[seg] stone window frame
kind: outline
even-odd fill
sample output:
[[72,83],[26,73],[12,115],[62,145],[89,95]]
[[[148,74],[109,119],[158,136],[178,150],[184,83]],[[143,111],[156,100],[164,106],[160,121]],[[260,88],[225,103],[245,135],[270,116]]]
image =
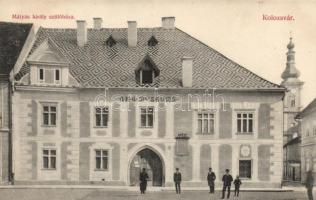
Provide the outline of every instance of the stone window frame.
[[[59,180],[61,175],[61,167],[62,169],[61,162],[61,146],[60,148],[61,143],[58,141],[54,142],[48,141],[50,140],[46,140],[44,141],[40,141],[36,144],[38,145],[37,151],[37,155],[39,159],[37,161],[37,168],[38,180]],[[43,156],[42,158],[43,149],[55,149],[56,151],[56,169],[44,169],[43,166]]]
[[[159,102],[153,102],[147,101],[141,102],[137,101],[139,102],[135,102],[135,119],[136,137],[152,137],[157,138],[158,136],[158,110]],[[140,110],[141,107],[153,107],[153,127],[141,127]],[[150,136],[145,136],[141,133],[146,132],[148,132],[146,131],[151,132]]]
[[[210,110],[211,111],[205,110],[201,110],[203,111],[198,111],[196,112],[197,116],[196,115],[197,119],[197,126],[196,133],[199,135],[203,135],[207,136],[210,135],[214,135],[216,131],[216,111]],[[205,133],[206,132],[200,132],[199,129],[199,120],[202,120],[202,130],[204,126],[203,121],[205,121],[205,119],[207,119],[208,123],[208,131],[210,127],[209,125],[210,123],[208,122],[212,121],[213,121],[213,132],[209,132]],[[206,113],[208,115],[207,118],[203,118]],[[202,118],[199,117],[199,115],[202,115]],[[210,115],[212,115],[214,116],[210,118]]]
[[[58,163],[57,160],[57,148],[53,147],[42,147],[42,157],[41,155],[42,170],[57,170]],[[47,157],[48,159],[48,167],[46,168],[44,164],[44,157]],[[51,167],[51,158],[55,158],[55,167]],[[48,151],[49,153],[46,155],[45,156],[44,151]],[[55,155],[53,155],[52,156],[51,151],[55,151]]]
[[[94,155],[95,161],[95,165],[94,170],[97,171],[108,171],[109,167],[109,151],[108,149],[104,149],[100,148],[101,149],[94,149],[95,153],[95,157]],[[103,158],[106,158],[107,162],[106,163],[106,168],[103,168]],[[100,168],[97,167],[97,158],[100,158]],[[100,151],[100,156],[97,155],[97,151]],[[102,154],[104,153],[102,152],[106,152],[106,156]]]
[[[238,163],[238,174],[240,178],[240,179],[245,180],[252,180],[253,178],[253,171],[254,169],[253,170],[254,163],[253,165],[254,161],[252,158],[239,158]],[[248,177],[244,177],[240,176],[240,162],[242,161],[250,161],[250,170],[251,170],[250,174],[250,178]]]
[[[96,128],[107,128],[109,127],[110,119],[110,110],[109,106],[104,106],[100,107],[96,106],[93,108],[94,116],[93,121],[95,129]],[[97,114],[97,109],[100,108],[101,110],[101,114],[100,112],[101,117],[100,118],[101,122],[99,123],[101,123],[98,127],[97,122],[96,116]],[[105,126],[102,122],[103,122],[103,115],[106,114],[107,116],[107,121]],[[106,109],[106,112],[103,112],[102,109]]]
[[[239,102],[237,103],[231,103],[232,111],[232,135],[233,139],[253,139],[258,138],[259,116],[259,111],[260,103],[258,102]],[[243,112],[249,111],[253,112],[253,133],[251,134],[237,134],[237,112],[240,111],[245,111]]]
[[[41,126],[44,127],[58,127],[59,111],[58,113],[59,107],[59,106],[58,102],[40,102],[41,108]],[[44,121],[44,106],[48,106],[49,108],[53,106],[56,107],[55,116],[55,123],[53,126],[50,121],[51,118],[49,117],[48,119],[48,124],[45,124]],[[47,116],[50,116],[51,113],[49,113],[49,115]]]
[[[106,179],[108,182],[108,179],[112,180],[112,174],[113,170],[112,167],[113,153],[112,155],[113,148],[110,144],[102,142],[103,143],[99,142],[101,143],[96,143],[92,144],[89,148],[90,160],[89,165],[90,163],[90,174],[89,179],[92,181],[101,181]],[[96,162],[95,151],[100,149],[109,151],[108,152],[108,168],[109,169],[105,170],[96,169]]]
[[[253,135],[254,133],[254,114],[255,116],[254,110],[236,110],[236,134],[239,135]],[[244,125],[244,121],[246,120],[246,131],[243,130],[245,126]],[[238,123],[240,120],[240,127],[239,126]],[[250,120],[251,122],[251,126],[250,125]],[[251,128],[251,130],[250,131],[250,126]],[[239,114],[240,116],[240,117],[238,116]],[[246,117],[243,116],[246,115]],[[240,128],[240,131],[238,129]],[[251,114],[251,118],[250,116]]]
[[[156,119],[155,114],[155,107],[153,106],[139,106],[139,128],[152,129],[155,127],[155,117]],[[147,125],[143,126],[142,123],[142,115],[145,115],[145,120],[146,118],[145,123]],[[149,116],[152,115],[152,125],[148,125],[149,121]],[[142,113],[143,108],[144,109],[146,109],[145,113]],[[149,109],[151,109],[151,113],[150,114]]]

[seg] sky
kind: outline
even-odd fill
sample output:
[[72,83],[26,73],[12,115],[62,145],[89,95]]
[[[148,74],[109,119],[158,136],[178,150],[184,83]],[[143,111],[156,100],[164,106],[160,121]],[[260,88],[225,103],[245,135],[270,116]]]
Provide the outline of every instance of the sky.
[[[88,27],[92,27],[92,17],[103,17],[103,27],[127,27],[127,20],[137,20],[137,27],[156,27],[161,26],[161,17],[172,16],[176,18],[175,26],[186,32],[211,47],[215,49],[234,61],[269,81],[280,84],[282,80],[281,75],[286,65],[287,46],[291,34],[295,45],[296,57],[296,67],[301,73],[300,80],[305,82],[302,92],[302,106],[305,106],[316,97],[316,0],[233,0],[125,0],[39,0],[0,0],[0,21],[34,23],[35,28],[42,27],[75,28],[76,24],[75,20],[87,20]],[[72,16],[76,19],[66,19],[52,20],[36,19],[22,20],[12,19],[12,14],[29,15],[54,15],[59,14]],[[293,20],[282,21],[268,20],[263,20],[263,15],[286,16],[292,16]]]

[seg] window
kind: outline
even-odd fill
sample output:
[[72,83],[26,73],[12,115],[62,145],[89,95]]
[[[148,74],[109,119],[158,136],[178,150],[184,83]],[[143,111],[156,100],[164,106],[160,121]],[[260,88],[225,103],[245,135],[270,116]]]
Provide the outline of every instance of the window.
[[96,164],[95,169],[98,170],[108,170],[108,150],[98,149],[96,150],[95,151],[95,156],[96,162],[95,162]]
[[57,69],[55,71],[55,81],[58,82],[60,81],[60,71],[61,70]]
[[153,114],[154,108],[152,107],[143,107],[140,109],[140,113],[141,117],[140,115],[141,121],[140,119],[141,123],[141,127],[153,127],[153,118],[154,112]]
[[160,71],[155,64],[151,58],[147,55],[139,65],[135,71],[136,78],[136,82],[137,80],[138,84],[143,85],[157,83],[159,82],[159,79],[155,80],[156,77],[159,76]]
[[140,73],[140,82],[143,84],[149,84],[153,83],[154,72],[150,70],[151,71],[147,71],[141,70]]
[[242,178],[249,178],[250,180],[251,176],[251,160],[240,160],[239,163],[239,176]]
[[253,113],[237,113],[237,133],[242,134],[249,134],[253,133]]
[[314,127],[313,130],[313,134],[315,137],[316,133],[316,127]]
[[198,133],[209,135],[210,134],[214,134],[214,113],[198,113]]
[[41,68],[39,70],[39,81],[42,82],[44,81],[44,70],[45,69]]
[[295,99],[291,99],[291,107],[295,107]]
[[95,116],[96,118],[95,117],[96,124],[94,124],[98,127],[107,127],[108,125],[109,114],[109,110],[108,107],[98,107],[96,108],[95,109]]
[[54,126],[56,125],[57,109],[56,105],[44,105],[43,108],[43,125],[50,126]]
[[43,169],[56,169],[56,150],[54,149],[43,149]]
[[309,136],[310,135],[310,131],[308,130],[306,130],[306,136]]

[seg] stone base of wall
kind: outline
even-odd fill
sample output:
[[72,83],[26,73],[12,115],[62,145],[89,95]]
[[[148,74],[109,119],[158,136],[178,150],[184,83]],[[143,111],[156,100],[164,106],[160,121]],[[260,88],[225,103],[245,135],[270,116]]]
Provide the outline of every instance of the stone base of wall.
[[[15,185],[68,185],[81,185],[94,186],[92,185],[99,186],[126,186],[128,185],[124,182],[120,181],[103,181],[97,182],[99,181],[15,181]],[[242,188],[246,188],[248,189],[250,188],[259,189],[270,188],[268,189],[275,188],[281,188],[281,183],[267,182],[243,182],[242,187]],[[182,188],[183,187],[205,187],[207,188],[208,186],[206,182],[195,182],[185,181],[181,183]],[[217,181],[214,188],[218,190],[222,188],[222,183]],[[164,186],[162,187],[174,187],[174,183],[172,182],[166,182]],[[232,188],[234,187],[232,183]]]
[[17,185],[55,185],[85,185],[94,186],[92,185],[101,186],[126,186],[126,183],[121,181],[83,181],[15,181],[14,184]]

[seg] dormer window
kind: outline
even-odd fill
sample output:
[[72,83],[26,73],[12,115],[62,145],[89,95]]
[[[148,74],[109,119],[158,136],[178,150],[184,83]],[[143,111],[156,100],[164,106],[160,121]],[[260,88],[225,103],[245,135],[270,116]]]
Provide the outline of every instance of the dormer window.
[[106,45],[110,47],[114,46],[116,43],[116,42],[112,36],[111,34],[108,39],[106,41]]
[[156,46],[158,44],[158,40],[153,36],[148,40],[148,46]]
[[61,69],[59,68],[46,67],[42,67],[38,69],[38,83],[41,83],[49,85],[60,85],[61,83]]
[[155,78],[159,75],[160,71],[154,63],[152,59],[148,56],[146,56],[144,60],[143,60],[135,71],[136,77],[137,82],[142,85],[151,84],[152,84],[155,82]]

